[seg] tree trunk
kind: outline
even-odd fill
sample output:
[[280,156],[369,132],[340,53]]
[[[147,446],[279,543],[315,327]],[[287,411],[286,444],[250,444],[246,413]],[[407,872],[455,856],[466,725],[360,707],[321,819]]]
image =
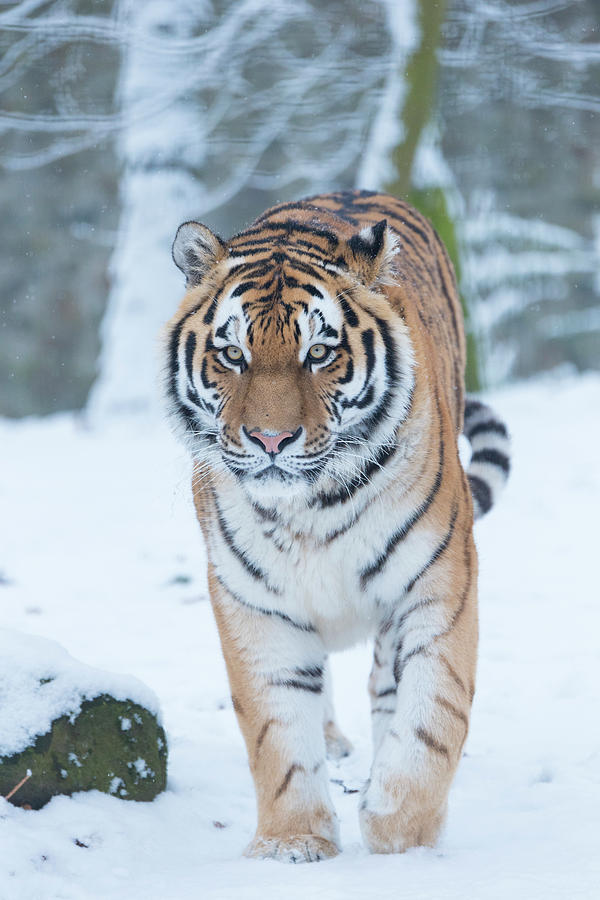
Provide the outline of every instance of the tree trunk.
[[[430,219],[444,241],[454,265],[459,285],[461,273],[459,244],[443,186],[434,184],[421,187],[415,184],[414,173],[415,161],[424,130],[433,117],[436,93],[436,80],[438,69],[437,54],[445,11],[445,0],[419,0],[417,21],[418,36],[408,58],[400,51],[396,64],[399,78],[404,78],[406,84],[402,103],[396,114],[401,121],[400,138],[389,154],[393,165],[393,176],[383,184],[386,191],[396,196],[405,198]],[[477,343],[470,326],[468,304],[461,290],[461,299],[467,334],[467,357],[466,382],[467,390],[478,390],[480,386]],[[393,32],[394,3],[389,6],[390,27]]]
[[199,110],[192,102],[187,102],[179,87],[184,60],[177,48],[195,29],[204,5],[188,2],[166,3],[162,0],[121,0],[118,15],[122,33],[127,35],[119,89],[124,126],[120,136],[120,152],[123,168],[121,183],[121,219],[116,249],[111,264],[111,289],[102,328],[102,350],[99,361],[99,375],[88,400],[88,411],[93,419],[115,413],[153,413],[160,409],[160,391],[157,358],[160,330],[173,311],[185,288],[168,252],[184,210],[192,219],[201,207],[202,190],[190,167],[201,154],[202,130],[198,124]]

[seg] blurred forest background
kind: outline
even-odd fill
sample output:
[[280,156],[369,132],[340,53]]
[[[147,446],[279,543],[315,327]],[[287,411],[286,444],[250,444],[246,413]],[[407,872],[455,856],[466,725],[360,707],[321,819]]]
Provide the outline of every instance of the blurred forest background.
[[600,367],[600,0],[158,0],[0,0],[0,194],[1,198],[0,415],[17,416],[86,408],[95,413],[154,409],[156,402],[156,335],[183,295],[182,279],[170,260],[170,245],[179,222],[194,217],[228,237],[273,203],[320,191],[350,187],[383,188],[407,197],[433,219],[458,264],[470,336],[469,384],[472,388],[495,385],[566,365],[582,370]]

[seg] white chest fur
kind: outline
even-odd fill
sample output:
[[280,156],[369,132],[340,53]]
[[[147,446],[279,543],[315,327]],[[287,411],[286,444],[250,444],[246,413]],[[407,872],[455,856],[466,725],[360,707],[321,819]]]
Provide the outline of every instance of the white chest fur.
[[414,530],[393,550],[382,569],[365,582],[362,574],[371,568],[389,544],[390,536],[413,514],[416,502],[414,492],[403,483],[400,472],[391,470],[388,477],[396,475],[384,491],[376,483],[334,508],[294,510],[293,506],[280,511],[277,518],[259,513],[239,486],[233,485],[220,491],[217,498],[217,517],[210,530],[209,553],[218,575],[230,592],[245,603],[265,611],[282,613],[295,621],[315,626],[329,650],[339,649],[368,637],[381,617],[382,607],[397,606],[403,599],[403,588],[429,555],[437,537],[424,528]]

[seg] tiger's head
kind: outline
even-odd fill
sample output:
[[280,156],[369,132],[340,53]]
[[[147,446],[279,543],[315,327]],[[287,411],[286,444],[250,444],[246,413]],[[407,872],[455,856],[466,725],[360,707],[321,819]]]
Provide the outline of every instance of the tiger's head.
[[392,281],[396,239],[384,220],[345,238],[317,222],[285,221],[257,225],[226,242],[202,225],[190,221],[179,227],[173,247],[173,260],[186,276],[187,292],[180,308],[167,327],[167,393],[169,410],[197,462],[235,475],[254,499],[308,494],[327,479],[338,483],[356,472],[378,447],[389,446],[410,405],[413,382],[413,353],[406,325],[382,293],[382,285]]

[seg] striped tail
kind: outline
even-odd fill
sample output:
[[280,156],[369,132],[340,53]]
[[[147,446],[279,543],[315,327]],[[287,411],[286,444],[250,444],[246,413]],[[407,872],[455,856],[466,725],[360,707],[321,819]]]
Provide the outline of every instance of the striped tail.
[[471,444],[472,456],[466,471],[474,503],[474,518],[478,519],[488,512],[495,503],[507,480],[510,468],[510,439],[506,426],[489,406],[471,397],[466,397],[463,433]]

